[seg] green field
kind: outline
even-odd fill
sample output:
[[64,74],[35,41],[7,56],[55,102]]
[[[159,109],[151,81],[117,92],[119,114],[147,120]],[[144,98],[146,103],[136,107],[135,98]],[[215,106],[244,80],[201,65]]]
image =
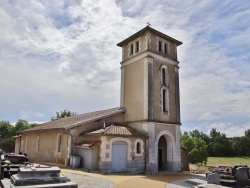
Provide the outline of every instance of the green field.
[[245,164],[249,166],[250,168],[250,157],[208,157],[207,166],[232,166],[232,167],[236,164]]

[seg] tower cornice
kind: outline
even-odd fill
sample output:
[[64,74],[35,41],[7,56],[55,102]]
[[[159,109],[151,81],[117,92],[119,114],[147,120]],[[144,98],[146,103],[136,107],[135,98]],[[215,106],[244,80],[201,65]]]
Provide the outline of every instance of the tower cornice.
[[121,62],[121,67],[123,67],[130,64],[135,62],[139,60],[147,57],[152,57],[150,58],[161,60],[161,61],[166,62],[173,65],[178,66],[179,62],[180,61],[177,61],[173,60],[166,56],[159,55],[149,50],[145,51],[133,57]]

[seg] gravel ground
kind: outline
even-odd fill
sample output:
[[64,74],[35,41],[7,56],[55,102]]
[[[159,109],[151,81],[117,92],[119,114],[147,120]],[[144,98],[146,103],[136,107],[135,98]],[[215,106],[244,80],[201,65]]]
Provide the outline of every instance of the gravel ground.
[[98,178],[82,175],[71,173],[65,172],[61,172],[61,174],[71,179],[71,181],[76,183],[78,184],[78,188],[114,188],[115,184],[112,182],[111,181]]
[[[182,180],[177,180],[169,183],[164,187],[167,188],[186,188],[186,187],[190,188],[194,188],[195,186],[191,184],[186,182],[186,179],[180,179]],[[190,179],[197,179],[206,180],[206,178],[204,177],[199,176],[192,178],[187,178]]]

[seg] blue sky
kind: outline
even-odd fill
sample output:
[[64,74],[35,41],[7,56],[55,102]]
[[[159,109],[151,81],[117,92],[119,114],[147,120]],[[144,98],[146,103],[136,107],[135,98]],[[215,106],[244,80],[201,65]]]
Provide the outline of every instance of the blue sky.
[[231,0],[223,1],[215,0],[199,1],[191,0],[183,1],[157,0],[148,2],[127,0],[101,0],[97,1],[85,0],[49,1],[25,0],[21,1],[13,0],[0,0],[0,76],[0,120],[7,120],[14,124],[19,118],[34,122],[47,122],[57,111],[68,109],[75,112],[82,113],[110,108],[119,106],[120,86],[120,72],[121,50],[116,44],[146,26],[147,21],[151,23],[152,27],[184,43],[178,49],[178,56],[180,63],[180,82],[182,131],[189,131],[196,129],[208,133],[213,127],[229,136],[243,136],[245,130],[250,129],[250,6],[250,1],[246,0],[238,1]]

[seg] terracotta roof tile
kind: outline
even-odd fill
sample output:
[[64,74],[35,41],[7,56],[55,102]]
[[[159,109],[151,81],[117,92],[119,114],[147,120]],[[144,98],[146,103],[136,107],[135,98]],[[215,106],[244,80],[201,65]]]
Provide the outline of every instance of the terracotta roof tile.
[[90,148],[95,146],[101,143],[101,141],[85,141],[77,144],[75,144],[75,147],[86,148]]
[[114,108],[105,110],[87,113],[81,114],[76,115],[64,118],[57,120],[52,121],[41,124],[37,126],[23,131],[23,132],[30,131],[44,130],[55,129],[68,129],[72,128],[76,126],[79,126],[83,124],[91,122],[118,114],[125,112],[125,109],[123,108],[117,107],[119,108]]
[[105,128],[104,128],[94,131],[86,133],[82,133],[81,135],[98,135],[115,136],[132,136],[130,137],[136,136],[143,137],[147,137],[149,136],[145,133],[141,131],[135,129],[131,127],[124,125],[115,125],[113,124],[109,126]]

